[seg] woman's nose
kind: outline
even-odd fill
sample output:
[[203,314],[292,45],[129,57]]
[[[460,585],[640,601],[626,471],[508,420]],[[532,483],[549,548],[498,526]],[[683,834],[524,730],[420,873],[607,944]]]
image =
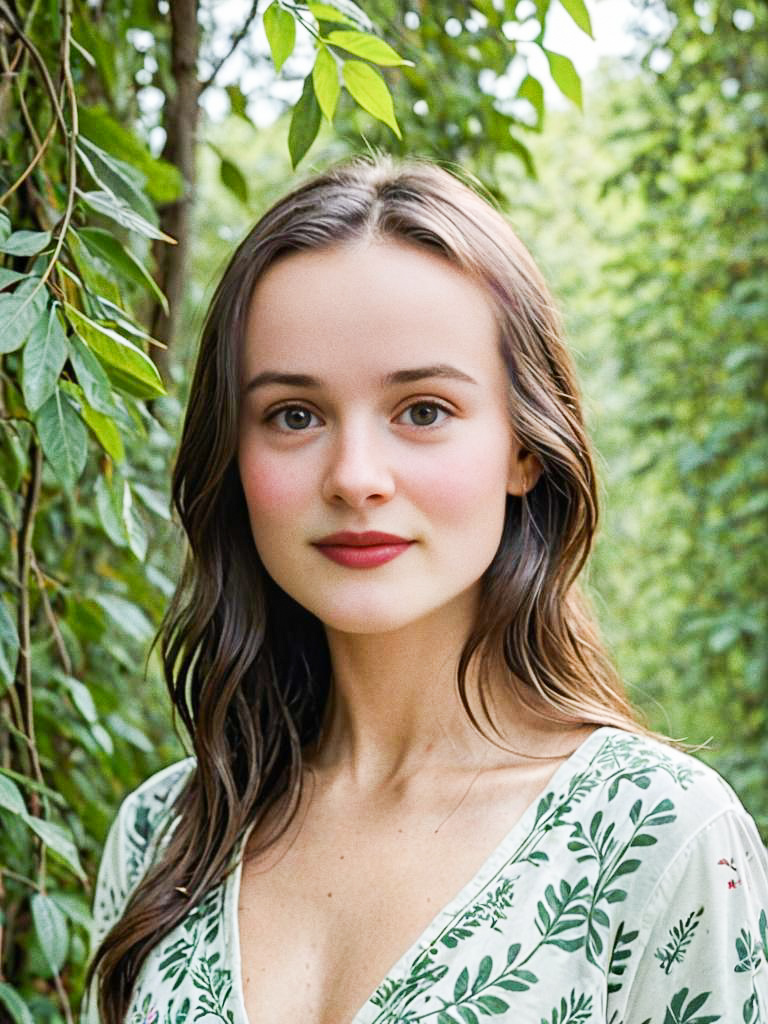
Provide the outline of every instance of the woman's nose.
[[386,446],[381,438],[376,439],[374,429],[358,425],[338,430],[337,436],[333,438],[323,485],[323,496],[325,500],[334,503],[342,502],[352,507],[358,508],[370,504],[378,504],[389,500],[395,492],[394,480],[386,453]]

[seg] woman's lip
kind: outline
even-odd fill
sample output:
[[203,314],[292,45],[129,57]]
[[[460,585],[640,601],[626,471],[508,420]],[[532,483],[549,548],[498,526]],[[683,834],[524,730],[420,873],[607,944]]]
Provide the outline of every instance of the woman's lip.
[[340,565],[351,568],[373,568],[390,561],[407,550],[413,542],[399,539],[388,543],[370,544],[363,545],[357,544],[330,544],[323,542],[315,545],[320,552],[326,557]]
[[322,538],[314,543],[320,547],[330,546],[337,547],[341,546],[358,548],[388,545],[406,545],[413,542],[406,538],[396,535],[375,531],[356,532],[348,531],[341,531]]

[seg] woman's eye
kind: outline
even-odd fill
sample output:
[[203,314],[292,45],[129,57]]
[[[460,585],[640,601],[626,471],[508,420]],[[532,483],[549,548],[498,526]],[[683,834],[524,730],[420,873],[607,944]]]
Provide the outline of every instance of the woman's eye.
[[421,427],[429,427],[434,426],[440,422],[442,417],[450,416],[451,414],[448,409],[435,402],[425,401],[419,401],[409,406],[401,415],[406,417],[409,425]]
[[278,428],[289,430],[295,432],[301,431],[313,425],[313,419],[316,419],[315,415],[304,407],[298,406],[289,406],[277,410],[268,417],[268,421],[277,425]]

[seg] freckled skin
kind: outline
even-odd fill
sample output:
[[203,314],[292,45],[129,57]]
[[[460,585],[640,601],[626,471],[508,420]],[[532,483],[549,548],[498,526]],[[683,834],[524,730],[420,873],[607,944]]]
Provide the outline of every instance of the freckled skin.
[[[260,281],[251,300],[245,342],[244,383],[266,370],[311,375],[322,383],[315,388],[273,383],[245,395],[240,424],[238,463],[256,547],[268,572],[280,586],[332,630],[353,633],[391,632],[445,610],[448,622],[471,617],[479,580],[499,546],[507,493],[521,493],[524,474],[531,484],[537,475],[532,456],[523,454],[510,429],[507,407],[508,380],[499,349],[494,314],[485,289],[438,256],[398,242],[375,241],[292,255],[273,266]],[[353,569],[330,562],[312,543],[339,530],[379,530],[415,541],[402,555],[373,569]],[[446,363],[472,378],[475,383],[439,378],[382,386],[386,373]],[[424,425],[408,410],[417,402],[441,404],[433,424]],[[293,405],[290,423],[286,413],[266,420],[278,406]]]

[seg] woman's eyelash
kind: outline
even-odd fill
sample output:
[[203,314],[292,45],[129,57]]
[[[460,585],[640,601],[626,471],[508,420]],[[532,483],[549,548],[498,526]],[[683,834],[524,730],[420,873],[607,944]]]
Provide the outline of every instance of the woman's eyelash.
[[[412,410],[419,409],[437,410],[448,417],[452,417],[454,414],[450,408],[441,402],[435,400],[425,399],[419,399],[412,402],[399,414],[398,419]],[[410,425],[427,429],[441,424],[431,423],[420,423],[413,422]]]
[[[319,418],[316,414],[304,406],[296,403],[292,403],[277,408],[270,411],[265,417],[265,422],[272,423],[282,414],[293,412],[303,414],[308,418],[314,417]],[[302,429],[306,429],[306,422],[303,427],[297,424],[292,428],[288,427],[283,428],[289,431],[298,432]]]
[[[274,423],[280,415],[290,413],[299,413],[299,418],[292,427],[284,424],[283,428],[290,432],[300,432],[310,426],[312,417],[319,418],[316,414],[305,406],[297,403],[291,403],[272,410],[263,418],[265,423]],[[409,412],[418,409],[431,411],[435,410],[447,417],[451,417],[455,415],[451,408],[439,401],[427,399],[417,399],[409,403],[398,415],[395,419],[399,420]],[[409,425],[419,428],[427,429],[441,424],[432,421],[419,423],[412,420]]]

